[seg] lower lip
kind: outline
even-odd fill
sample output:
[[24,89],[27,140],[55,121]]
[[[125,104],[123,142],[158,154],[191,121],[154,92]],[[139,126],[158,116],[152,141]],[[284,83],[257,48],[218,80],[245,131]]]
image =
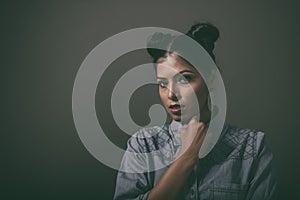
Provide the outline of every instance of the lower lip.
[[181,112],[181,108],[169,108],[170,112],[174,114],[180,114]]

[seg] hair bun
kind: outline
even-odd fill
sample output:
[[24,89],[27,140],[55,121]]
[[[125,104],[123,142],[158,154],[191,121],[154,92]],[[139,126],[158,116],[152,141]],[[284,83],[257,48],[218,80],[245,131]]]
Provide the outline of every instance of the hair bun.
[[187,33],[186,35],[190,36],[192,38],[197,41],[200,45],[202,45],[209,54],[211,54],[213,50],[215,45],[214,44],[219,37],[219,31],[216,27],[211,24],[207,23],[198,23],[194,25],[193,25]]

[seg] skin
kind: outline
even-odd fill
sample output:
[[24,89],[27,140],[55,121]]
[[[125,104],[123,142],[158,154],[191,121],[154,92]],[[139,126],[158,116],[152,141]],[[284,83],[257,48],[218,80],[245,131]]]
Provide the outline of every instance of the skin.
[[[175,160],[158,182],[149,193],[148,199],[154,199],[158,200],[163,199],[177,199],[195,165],[198,159],[199,152],[207,131],[204,122],[208,122],[210,118],[210,113],[207,107],[207,101],[208,93],[207,88],[200,74],[191,66],[174,53],[164,58],[159,59],[157,65],[157,76],[159,85],[159,94],[162,102],[167,111],[174,120],[185,122],[181,129],[181,148],[179,154]],[[177,103],[179,103],[184,106],[180,113],[178,112],[175,113],[171,112],[169,106]],[[194,104],[191,100],[194,93],[196,94],[199,103]],[[195,110],[199,110],[200,110],[201,116],[200,121],[196,116]],[[181,74],[186,79],[178,78],[178,74]],[[198,109],[194,106],[199,106]]]

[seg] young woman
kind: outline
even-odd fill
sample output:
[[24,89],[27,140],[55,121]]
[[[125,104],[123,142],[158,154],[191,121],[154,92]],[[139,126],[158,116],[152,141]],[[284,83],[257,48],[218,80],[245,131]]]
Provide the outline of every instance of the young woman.
[[[164,107],[173,120],[171,124],[165,126],[160,129],[150,128],[140,130],[137,134],[145,137],[133,137],[128,141],[127,152],[146,153],[168,147],[164,155],[159,157],[142,159],[136,162],[134,158],[125,155],[122,162],[122,169],[118,174],[114,199],[223,199],[251,199],[255,200],[266,199],[274,199],[277,185],[272,164],[272,154],[266,142],[265,133],[253,130],[234,127],[228,124],[224,125],[221,135],[217,143],[209,154],[203,158],[199,159],[198,155],[202,144],[207,132],[207,127],[212,116],[209,94],[207,87],[199,72],[174,49],[177,38],[169,35],[160,35],[160,37],[153,37],[151,42],[159,42],[164,43],[166,49],[172,49],[172,51],[148,48],[148,52],[153,58],[155,65],[160,98]],[[219,30],[211,24],[200,23],[191,27],[186,35],[198,42],[208,53],[214,61],[215,59],[213,52],[215,42],[219,36]],[[131,173],[125,169],[131,169],[141,166],[148,167],[169,159],[173,160],[167,166],[153,171],[149,170],[142,173]],[[196,104],[192,101],[194,94],[199,102]],[[200,110],[200,120],[196,115]]]

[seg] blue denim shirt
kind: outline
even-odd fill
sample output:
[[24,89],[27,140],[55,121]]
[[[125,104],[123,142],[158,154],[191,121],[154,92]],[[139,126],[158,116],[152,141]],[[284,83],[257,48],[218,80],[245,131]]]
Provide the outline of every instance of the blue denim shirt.
[[[226,123],[220,137],[217,143],[209,154],[203,158],[198,160],[196,165],[178,199],[217,199],[224,200],[228,199],[233,200],[237,199],[260,200],[275,199],[276,193],[277,183],[272,162],[273,156],[266,142],[265,133],[253,130],[234,127]],[[173,121],[170,125],[166,125],[160,129],[154,127],[140,130],[136,135],[142,135],[146,138],[132,137],[128,140],[127,152],[145,153],[161,149],[166,149],[161,157],[148,158],[138,162],[134,162],[137,158],[125,154],[122,161],[121,167],[123,170],[118,171],[114,199],[147,199],[149,193],[166,171],[170,165],[165,163],[169,160],[173,161],[180,149],[180,132],[181,124],[177,122]],[[142,173],[135,173],[123,172],[127,169],[132,169],[139,165],[145,166],[158,163],[164,163],[166,167],[153,171],[149,170]],[[148,161],[152,158],[152,162]]]

